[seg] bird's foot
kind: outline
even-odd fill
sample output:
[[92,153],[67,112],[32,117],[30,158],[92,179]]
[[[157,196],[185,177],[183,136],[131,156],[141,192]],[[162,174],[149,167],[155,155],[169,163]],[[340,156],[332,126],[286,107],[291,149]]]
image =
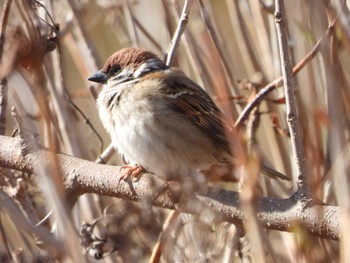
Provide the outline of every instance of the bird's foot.
[[144,170],[145,172],[145,168],[140,165],[124,165],[120,167],[119,171],[121,174],[119,182],[122,180],[124,180],[124,181],[130,178],[138,177]]

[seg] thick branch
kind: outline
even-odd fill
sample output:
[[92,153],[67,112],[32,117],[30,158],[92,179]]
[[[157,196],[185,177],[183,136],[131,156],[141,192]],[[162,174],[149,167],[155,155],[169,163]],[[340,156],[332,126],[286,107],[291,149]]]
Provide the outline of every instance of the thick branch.
[[[173,209],[179,208],[179,204],[175,202],[165,187],[164,182],[156,176],[151,174],[143,174],[140,179],[131,183],[123,181],[119,182],[120,176],[118,167],[98,164],[63,154],[56,154],[43,149],[30,152],[23,156],[24,144],[19,138],[0,136],[0,166],[34,174],[40,165],[56,165],[56,159],[59,163],[59,169],[62,175],[66,190],[77,195],[81,195],[85,193],[92,193],[136,201],[149,200],[153,205]],[[268,229],[291,232],[297,224],[313,235],[336,240],[343,234],[348,233],[346,217],[343,208],[321,204],[309,203],[306,207],[298,198],[280,199],[262,197],[257,200],[258,217],[262,225]],[[238,193],[216,188],[210,188],[206,194],[197,194],[191,197],[191,208],[180,206],[182,212],[199,213],[206,207],[215,212],[219,219],[236,224],[241,224],[244,217],[239,207]]]

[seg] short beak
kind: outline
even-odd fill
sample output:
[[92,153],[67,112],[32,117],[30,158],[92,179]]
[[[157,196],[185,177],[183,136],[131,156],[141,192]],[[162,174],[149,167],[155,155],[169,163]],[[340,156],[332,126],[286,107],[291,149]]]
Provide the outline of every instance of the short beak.
[[107,77],[106,73],[102,72],[102,70],[100,70],[98,71],[89,77],[87,80],[94,82],[101,83],[103,84],[107,82]]

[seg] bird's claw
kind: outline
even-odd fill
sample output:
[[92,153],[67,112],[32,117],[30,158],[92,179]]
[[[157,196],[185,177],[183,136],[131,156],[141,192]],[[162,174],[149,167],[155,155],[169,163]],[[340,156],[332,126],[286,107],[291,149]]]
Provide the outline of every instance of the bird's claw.
[[[124,165],[120,167],[119,172],[121,175],[119,181],[119,182],[123,180],[124,181],[130,178],[136,177],[138,176],[145,170],[144,167],[143,167],[139,165]],[[126,171],[123,171],[124,170]]]

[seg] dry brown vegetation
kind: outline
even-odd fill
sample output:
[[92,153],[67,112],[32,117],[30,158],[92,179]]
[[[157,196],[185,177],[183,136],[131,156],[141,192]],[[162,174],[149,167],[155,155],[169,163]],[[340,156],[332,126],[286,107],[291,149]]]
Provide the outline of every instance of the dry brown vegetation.
[[[16,1],[5,0],[1,1],[0,47],[0,262],[111,262],[348,262],[350,258],[349,218],[350,198],[349,167],[350,73],[350,5],[344,0],[297,0],[293,1],[243,0],[210,1],[206,0],[118,0]],[[102,66],[103,61],[114,51],[127,46],[141,47],[151,50],[182,70],[208,91],[225,113],[236,132],[235,162],[240,168],[240,182],[233,184],[215,184],[205,191],[183,198],[177,196],[156,175],[146,174],[132,182],[119,182],[118,166],[123,163],[110,145],[110,140],[99,120],[95,106],[95,100],[100,88],[85,80]],[[263,176],[259,171],[261,159],[290,178],[290,182]],[[183,34],[175,34],[181,21]],[[285,2],[285,12],[278,7],[280,2]],[[185,5],[187,16],[180,16]],[[179,40],[178,47],[173,40]]]

